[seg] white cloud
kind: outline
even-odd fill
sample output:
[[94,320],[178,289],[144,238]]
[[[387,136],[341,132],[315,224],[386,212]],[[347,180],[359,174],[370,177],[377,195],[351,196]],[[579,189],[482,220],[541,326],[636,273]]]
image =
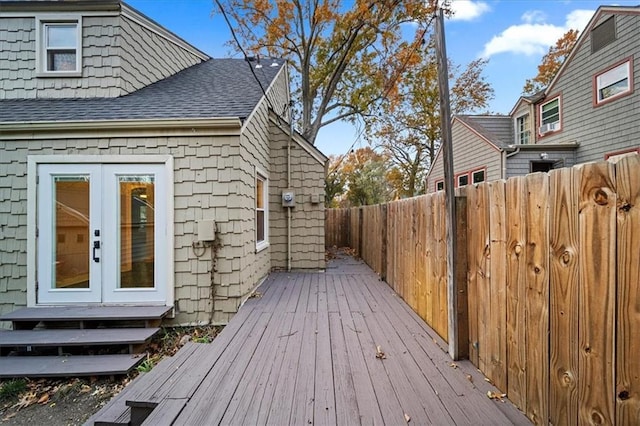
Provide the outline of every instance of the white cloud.
[[524,23],[511,26],[492,38],[485,46],[481,56],[486,58],[499,53],[511,53],[529,55],[542,55],[565,33],[570,29],[576,29],[582,32],[595,11],[591,10],[574,10],[566,16],[565,26],[561,26],[544,23],[546,17],[542,12],[536,11],[526,12],[521,18]]
[[529,24],[544,23],[547,17],[545,13],[541,11],[537,10],[532,10],[534,11],[528,11],[523,14],[521,18],[523,22]]
[[482,1],[464,0],[451,0],[451,8],[454,13],[451,19],[458,21],[470,21],[477,18],[491,9],[488,4]]
[[574,29],[580,31],[580,33],[583,31],[595,12],[594,10],[586,10],[581,9],[573,11],[567,15],[566,19],[565,30]]

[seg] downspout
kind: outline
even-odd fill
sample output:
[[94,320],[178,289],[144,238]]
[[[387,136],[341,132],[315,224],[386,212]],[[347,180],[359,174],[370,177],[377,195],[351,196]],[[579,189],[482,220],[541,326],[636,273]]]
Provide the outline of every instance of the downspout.
[[507,159],[513,156],[518,154],[520,151],[520,146],[516,146],[518,147],[512,152],[508,153],[506,149],[501,150],[502,175],[501,179],[506,180],[507,176]]
[[[293,123],[291,111],[289,113],[289,136],[287,144],[287,189],[291,189],[291,148],[293,136]],[[292,207],[287,207],[287,271],[290,272],[291,270],[291,213]]]

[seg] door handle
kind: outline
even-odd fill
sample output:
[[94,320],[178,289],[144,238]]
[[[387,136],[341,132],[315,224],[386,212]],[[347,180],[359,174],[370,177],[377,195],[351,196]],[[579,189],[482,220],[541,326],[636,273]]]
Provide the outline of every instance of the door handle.
[[93,244],[93,261],[97,263],[99,263],[100,259],[96,254],[96,250],[100,249],[100,241],[94,241]]

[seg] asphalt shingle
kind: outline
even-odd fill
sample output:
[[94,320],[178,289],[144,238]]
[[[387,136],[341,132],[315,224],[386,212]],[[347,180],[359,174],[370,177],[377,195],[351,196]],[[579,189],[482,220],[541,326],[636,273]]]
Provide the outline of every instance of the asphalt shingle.
[[210,118],[216,117],[245,119],[255,107],[284,64],[283,60],[262,59],[261,63],[262,67],[256,67],[257,62],[240,59],[211,59],[188,68],[167,78],[125,96],[114,98],[32,99],[0,100],[0,122],[82,121],[109,120],[166,119]]

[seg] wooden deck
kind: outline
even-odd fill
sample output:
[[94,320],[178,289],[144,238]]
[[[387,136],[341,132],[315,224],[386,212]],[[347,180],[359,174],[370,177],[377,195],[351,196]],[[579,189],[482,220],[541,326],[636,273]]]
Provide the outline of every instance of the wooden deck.
[[[273,273],[258,290],[257,297],[250,299],[213,343],[205,345],[189,345],[173,357],[160,364],[156,375],[141,376],[117,397],[131,407],[132,419],[136,409],[145,410],[164,424],[185,425],[246,424],[303,425],[405,424],[410,418],[410,424],[530,424],[526,418],[509,403],[491,400],[485,395],[490,386],[468,361],[453,363],[444,350],[446,346],[399,297],[364,264],[351,258],[341,258],[331,262],[326,273]],[[100,412],[91,421],[98,421]]]

